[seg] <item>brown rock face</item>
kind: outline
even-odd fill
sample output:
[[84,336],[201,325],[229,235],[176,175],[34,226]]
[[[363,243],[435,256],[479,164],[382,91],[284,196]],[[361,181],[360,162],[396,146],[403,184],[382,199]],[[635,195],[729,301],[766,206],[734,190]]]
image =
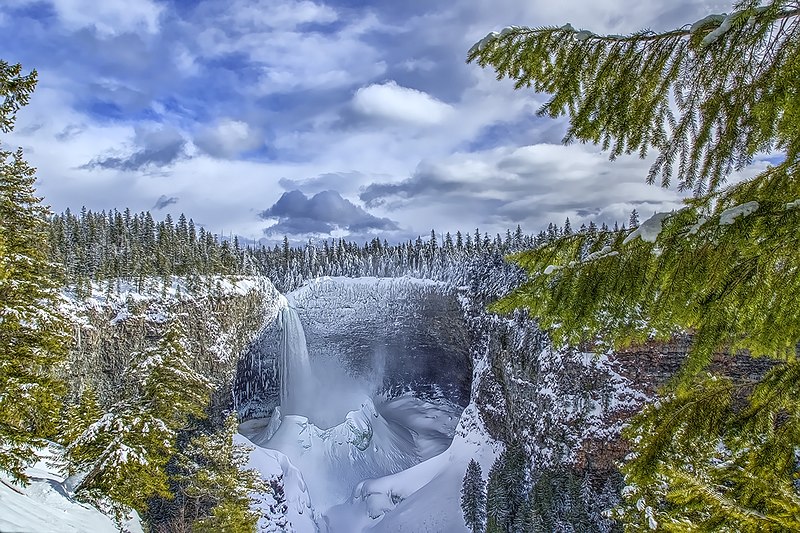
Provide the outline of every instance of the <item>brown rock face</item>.
[[[660,388],[668,383],[679,371],[691,346],[691,336],[675,337],[671,342],[653,342],[628,348],[613,354],[612,358],[617,364],[617,371],[631,382],[632,386],[649,397],[655,398]],[[578,454],[576,464],[581,468],[585,467],[604,472],[616,470],[616,466],[627,454],[631,450],[628,444],[621,436],[617,435],[609,439],[590,438],[584,441]],[[752,381],[758,379],[776,363],[764,358],[754,358],[747,352],[732,353],[716,353],[708,370],[714,373],[718,373],[737,381]],[[609,425],[628,422],[638,411],[638,407],[612,413],[606,420]]]

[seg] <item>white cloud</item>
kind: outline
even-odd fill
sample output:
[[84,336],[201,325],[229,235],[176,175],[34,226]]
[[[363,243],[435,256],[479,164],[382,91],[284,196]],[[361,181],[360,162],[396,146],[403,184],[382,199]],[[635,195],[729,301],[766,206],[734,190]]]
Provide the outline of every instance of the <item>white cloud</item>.
[[[109,36],[118,35],[122,33],[144,33],[156,34],[160,29],[160,19],[164,10],[163,6],[152,0],[49,0],[63,25],[69,29],[76,30],[88,27],[95,28],[100,35]],[[11,5],[23,5],[33,3],[37,0],[10,0]]]
[[362,115],[392,122],[410,123],[422,125],[437,124],[447,119],[453,112],[452,106],[438,100],[427,93],[413,89],[400,86],[393,80],[382,84],[374,84],[358,89],[355,94],[352,101],[353,108]]
[[[451,224],[438,226],[452,230],[465,228],[474,223],[491,232],[500,232],[519,223],[530,229],[541,229],[551,222],[561,223],[567,215],[575,225],[592,220],[613,224],[614,220],[625,221],[632,206],[638,205],[640,212],[673,209],[681,203],[677,191],[646,185],[644,179],[649,163],[634,156],[621,157],[615,162],[608,161],[607,155],[591,146],[538,144],[516,148],[504,147],[473,153],[457,153],[445,157],[422,161],[409,179],[373,184],[362,191],[361,198],[369,208],[383,207],[401,223],[412,225],[421,212],[436,213],[441,225],[449,218]],[[466,212],[470,221],[461,222]]]
[[[247,58],[260,77],[257,82],[242,89],[250,96],[256,97],[300,89],[312,89],[317,91],[356,84],[382,74],[387,68],[376,48],[362,39],[365,34],[384,28],[371,13],[361,13],[357,16],[342,21],[332,8],[319,4],[289,0],[271,0],[261,5],[240,1],[230,5],[223,3],[212,5],[203,15],[204,20],[196,35],[200,53],[204,58],[218,58],[237,53]],[[323,24],[338,21],[337,27],[330,31],[307,31],[301,26],[306,23]]]
[[280,2],[273,0],[244,0],[231,3],[227,8],[230,12],[232,20],[240,27],[250,27],[256,30],[267,28],[288,30],[304,24],[327,24],[337,21],[339,17],[336,11],[329,6],[307,0],[292,0]]
[[470,44],[481,38],[488,32],[513,24],[529,26],[560,26],[569,22],[576,28],[588,29],[597,33],[614,33],[627,34],[646,28],[656,31],[662,31],[680,27],[710,13],[729,11],[733,2],[728,0],[683,0],[648,2],[637,0],[596,0],[589,2],[582,0],[563,0],[556,2],[549,0],[535,0],[524,2],[513,0],[473,0],[457,10],[465,23],[462,35]]
[[200,67],[197,63],[196,58],[184,44],[178,44],[173,51],[173,62],[180,72],[186,76],[197,76],[200,72]]
[[[205,0],[186,10],[167,11],[156,0],[46,0],[54,3],[58,17],[67,29],[96,27],[103,36],[128,32],[159,34],[156,39],[142,39],[164,58],[157,71],[130,69],[130,76],[118,79],[110,72],[99,75],[71,64],[40,68],[41,80],[30,106],[20,112],[19,128],[9,141],[31,148],[25,155],[39,170],[41,192],[55,208],[151,208],[160,197],[181,199],[161,213],[177,208],[215,231],[258,237],[265,225],[257,213],[277,200],[283,184],[298,183],[307,195],[331,188],[355,202],[361,188],[373,183],[401,185],[381,197],[384,203],[369,210],[379,217],[390,217],[409,230],[425,234],[432,227],[443,231],[479,227],[492,233],[520,223],[531,232],[570,216],[575,228],[584,220],[625,220],[634,206],[643,214],[676,205],[678,194],[644,184],[648,163],[625,157],[613,164],[593,146],[557,146],[565,121],[544,119],[522,120],[533,115],[544,97],[528,90],[514,91],[510,80],[497,81],[492,70],[462,63],[470,45],[488,31],[510,24],[571,24],[606,32],[626,32],[649,26],[662,29],[718,9],[704,0],[646,3],[635,0],[562,1],[472,0],[468,2],[379,3],[337,10],[320,0]],[[161,168],[162,174],[99,167],[89,172],[78,167],[99,156],[130,147],[144,119],[174,128],[183,139],[193,136],[196,150]],[[262,147],[267,127],[274,161],[236,160],[242,152]],[[87,107],[95,101],[116,103],[128,117],[104,119]],[[163,72],[176,83],[158,91],[147,89]],[[1,10],[35,0],[0,0]],[[90,54],[73,58],[80,67],[94,60]],[[91,99],[81,97],[86,80],[92,81]],[[149,101],[157,117],[139,112]],[[227,84],[242,72],[249,82]],[[51,38],[66,38],[62,27]],[[302,96],[319,99],[306,106]]]
[[233,158],[245,152],[264,146],[264,140],[262,136],[245,122],[229,119],[223,119],[213,126],[204,130],[198,134],[194,141],[196,146],[211,156],[219,158]]

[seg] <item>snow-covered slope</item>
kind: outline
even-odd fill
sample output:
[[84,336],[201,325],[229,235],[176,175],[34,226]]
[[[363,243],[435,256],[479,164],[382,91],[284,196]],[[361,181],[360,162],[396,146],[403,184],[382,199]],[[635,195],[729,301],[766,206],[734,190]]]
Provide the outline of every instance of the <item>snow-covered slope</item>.
[[[284,476],[284,488],[290,511],[291,530],[301,532],[320,530],[332,533],[356,533],[360,531],[460,531],[462,525],[459,498],[460,484],[469,459],[476,457],[489,468],[496,449],[480,426],[474,406],[458,419],[459,408],[448,402],[430,402],[407,394],[375,406],[367,399],[361,409],[349,413],[343,423],[327,429],[320,429],[301,416],[285,415],[274,435],[258,424],[247,423],[240,429],[255,447],[251,455],[251,465],[257,467],[266,479],[280,474]],[[309,516],[316,516],[316,525],[309,522]]]
[[396,533],[445,532],[467,532],[460,506],[460,489],[465,470],[470,459],[476,459],[487,472],[501,447],[486,435],[474,406],[469,406],[462,414],[453,441],[445,451],[403,471],[378,478],[367,479],[358,484],[348,501],[329,510],[326,519],[330,532],[354,531]]
[[[54,455],[50,449],[44,449],[39,452],[40,461],[25,471],[32,481],[28,486],[12,485],[9,478],[1,476],[0,491],[0,532],[17,533],[117,533],[119,529],[111,518],[92,506],[78,502],[73,497],[64,479],[50,462]],[[141,533],[143,529],[137,515],[133,511],[134,516],[123,525],[123,530],[129,533]]]
[[283,453],[273,449],[256,446],[244,436],[240,434],[235,436],[235,442],[251,448],[247,467],[258,471],[265,482],[279,482],[284,491],[286,510],[281,509],[272,492],[260,495],[253,507],[261,513],[263,518],[258,522],[258,533],[284,533],[288,531],[307,532],[317,532],[317,523],[319,519],[315,514],[307,487],[302,474]]
[[193,367],[219,385],[220,390],[214,401],[215,412],[230,408],[230,383],[235,375],[239,357],[265,322],[276,319],[280,295],[267,278],[204,276],[190,280],[174,277],[168,279],[146,278],[139,283],[121,280],[111,280],[93,284],[88,294],[64,293],[61,308],[71,324],[73,340],[70,350],[69,374],[65,376],[74,390],[80,390],[85,382],[90,382],[103,402],[112,403],[118,400],[119,391],[126,390],[127,370],[133,354],[145,351],[159,339],[169,319],[179,320],[186,333],[188,346],[193,355]]

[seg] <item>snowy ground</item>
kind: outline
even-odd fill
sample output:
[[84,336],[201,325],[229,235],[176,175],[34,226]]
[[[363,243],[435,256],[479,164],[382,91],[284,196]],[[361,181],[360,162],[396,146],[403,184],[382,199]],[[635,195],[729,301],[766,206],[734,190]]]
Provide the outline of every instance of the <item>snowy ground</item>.
[[[40,460],[26,471],[31,480],[30,484],[26,486],[14,485],[14,490],[5,483],[12,483],[9,478],[0,476],[4,483],[0,483],[0,531],[6,533],[115,533],[119,531],[113,520],[92,506],[75,501],[63,479],[51,461],[54,455],[52,450],[44,449],[39,452]],[[126,531],[130,533],[143,533],[138,517],[131,520],[124,525]]]
[[250,467],[257,468],[266,479],[283,474],[292,530],[302,533],[318,530],[329,533],[390,532],[465,531],[460,509],[460,486],[468,461],[474,457],[484,463],[487,470],[496,453],[476,431],[477,418],[472,407],[459,420],[460,408],[447,402],[423,400],[407,394],[375,405],[367,398],[360,409],[350,412],[343,423],[327,429],[318,428],[304,416],[286,415],[276,429],[276,421],[254,420],[243,424],[241,441],[253,445]]

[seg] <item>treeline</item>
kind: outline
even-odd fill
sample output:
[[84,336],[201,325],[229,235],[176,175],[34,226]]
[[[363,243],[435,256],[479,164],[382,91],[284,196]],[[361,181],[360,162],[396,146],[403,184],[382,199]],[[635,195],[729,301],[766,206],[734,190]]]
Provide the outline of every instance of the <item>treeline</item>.
[[143,280],[148,277],[157,277],[243,273],[246,269],[246,255],[239,245],[238,239],[224,240],[200,227],[181,213],[176,223],[168,213],[163,221],[156,222],[150,212],[132,213],[128,208],[123,211],[94,212],[84,209],[77,215],[69,210],[51,217],[49,222],[49,244],[50,258],[53,262],[62,265],[67,284],[82,287],[90,282],[110,279]]
[[470,461],[462,484],[461,501],[465,522],[473,533],[541,533],[564,532],[609,533],[621,531],[621,526],[611,518],[610,511],[620,501],[619,492],[622,486],[622,477],[618,474],[609,476],[601,483],[591,478],[589,474],[568,466],[538,470],[531,473],[528,468],[526,455],[520,444],[511,444],[498,458],[490,469],[488,480],[484,482],[480,467],[474,460]]
[[[376,238],[362,244],[342,239],[311,241],[301,246],[292,246],[287,238],[273,247],[262,245],[242,245],[238,237],[224,239],[198,226],[182,213],[175,222],[169,213],[162,221],[156,221],[150,212],[133,213],[129,210],[93,212],[84,208],[77,214],[69,210],[51,217],[49,222],[49,252],[51,261],[62,265],[66,283],[82,294],[92,281],[119,279],[136,281],[141,285],[147,278],[177,276],[191,277],[210,274],[231,275],[265,275],[283,292],[293,290],[305,280],[321,276],[375,276],[386,277],[409,276],[449,281],[464,279],[466,274],[466,259],[534,248],[573,232],[568,218],[561,227],[551,223],[546,229],[534,235],[523,234],[521,227],[491,236],[476,229],[473,233],[437,234],[432,230],[430,236],[395,244]],[[604,232],[610,228],[592,223],[579,227],[578,232]],[[635,211],[631,217],[631,224],[637,220]]]

